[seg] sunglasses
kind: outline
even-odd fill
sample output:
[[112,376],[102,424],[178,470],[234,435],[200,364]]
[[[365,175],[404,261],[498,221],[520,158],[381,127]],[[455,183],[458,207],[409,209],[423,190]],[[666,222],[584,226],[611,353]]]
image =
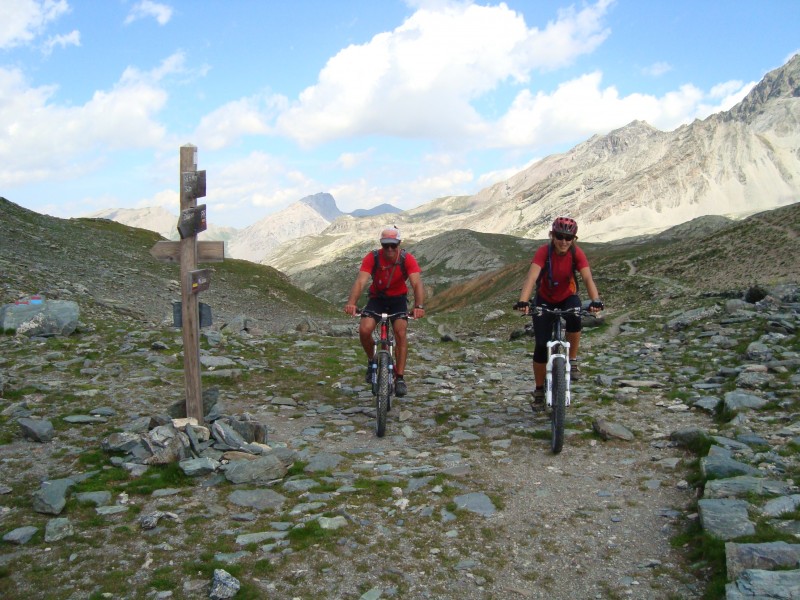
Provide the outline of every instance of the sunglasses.
[[554,238],[561,241],[573,241],[575,236],[559,233],[553,233]]
[[382,244],[382,248],[385,250],[390,249],[397,249],[398,245],[399,244]]

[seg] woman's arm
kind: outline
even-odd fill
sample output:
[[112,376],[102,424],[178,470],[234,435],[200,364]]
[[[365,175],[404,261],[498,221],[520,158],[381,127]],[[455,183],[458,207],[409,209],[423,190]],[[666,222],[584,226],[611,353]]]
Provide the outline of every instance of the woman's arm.
[[520,294],[519,301],[522,302],[529,302],[533,293],[535,285],[541,271],[541,267],[535,263],[531,263],[531,265],[524,281]]
[[594,301],[601,299],[597,288],[593,280],[593,279],[590,267],[587,266],[579,271],[582,278],[586,287],[590,300]]

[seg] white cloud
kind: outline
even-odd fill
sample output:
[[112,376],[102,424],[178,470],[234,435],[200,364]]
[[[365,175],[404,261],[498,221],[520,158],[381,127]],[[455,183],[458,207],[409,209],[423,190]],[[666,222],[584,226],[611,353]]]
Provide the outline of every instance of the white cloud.
[[344,152],[336,159],[336,165],[343,169],[352,169],[368,160],[374,153],[374,147],[360,153],[350,152]]
[[522,165],[509,167],[504,169],[491,171],[484,173],[476,179],[476,183],[479,189],[483,189],[499,182],[505,181],[517,174],[525,170],[540,160],[540,158],[536,158]]
[[80,32],[77,30],[73,30],[70,34],[53,36],[46,41],[43,47],[43,53],[47,55],[51,54],[55,46],[58,46],[64,48],[68,46],[80,46]]
[[672,66],[668,63],[664,62],[657,62],[642,69],[642,73],[648,76],[654,77],[658,77],[672,70]]
[[369,208],[386,203],[402,209],[410,209],[433,198],[453,193],[454,188],[473,181],[472,171],[454,169],[429,176],[394,184],[378,183],[363,177],[330,187],[327,191],[333,195],[340,209],[345,212],[361,208]]
[[197,144],[209,149],[219,149],[230,145],[243,135],[266,135],[271,133],[272,129],[269,123],[277,112],[286,106],[286,101],[284,97],[275,95],[267,97],[255,97],[245,98],[227,103],[202,118],[194,134],[194,139],[199,140]]
[[213,176],[208,176],[207,185],[209,189],[213,188],[214,210],[220,212],[233,210],[247,212],[264,213],[265,209],[272,210],[282,208],[300,198],[319,191],[319,184],[301,172],[287,167],[280,157],[261,152],[253,152],[247,156],[227,164],[217,164],[213,166]]
[[350,212],[357,209],[370,208],[384,203],[388,203],[397,206],[397,198],[387,186],[378,186],[364,178],[359,178],[331,187],[327,191],[335,198],[338,208],[344,212]]
[[9,48],[29,43],[42,34],[47,24],[53,21],[70,10],[66,0],[0,0],[0,49]]
[[573,142],[598,132],[606,132],[637,119],[646,121],[659,129],[670,131],[697,118],[704,118],[713,113],[729,108],[747,93],[748,87],[736,82],[716,86],[708,95],[695,86],[687,84],[660,97],[636,93],[621,98],[615,86],[601,87],[601,72],[595,72],[561,84],[552,94],[539,93],[534,94],[527,90],[518,94],[509,110],[496,124],[493,137],[487,140],[487,144],[494,144],[498,147],[517,146],[549,146]]
[[744,84],[740,81],[733,81],[716,85],[711,90],[708,96],[707,101],[699,104],[696,111],[699,118],[703,118],[716,112],[729,110],[744,99],[747,94],[757,85],[757,82],[751,82]]
[[167,93],[157,84],[161,78],[179,68],[180,62],[171,57],[150,73],[128,68],[111,90],[98,90],[84,105],[70,106],[56,104],[53,100],[57,86],[31,87],[20,70],[0,67],[0,130],[6,133],[0,140],[0,184],[9,186],[38,181],[68,179],[99,168],[107,158],[108,151],[124,151],[140,148],[157,148],[165,138],[165,128],[156,120],[156,116],[166,103]]
[[422,198],[428,198],[451,194],[453,190],[473,181],[474,177],[470,170],[450,170],[431,176],[421,178],[413,181],[409,187],[410,191]]
[[150,0],[142,0],[133,6],[125,20],[125,24],[129,24],[137,20],[151,17],[156,19],[159,25],[165,25],[171,18],[173,10],[170,6]]
[[180,197],[177,187],[173,190],[163,190],[148,198],[141,199],[135,204],[136,208],[161,207],[173,213],[178,214],[180,207]]
[[580,11],[565,10],[542,30],[527,27],[523,16],[505,5],[481,6],[469,3],[442,2],[426,3],[394,31],[377,35],[367,44],[349,46],[330,59],[320,73],[317,84],[304,90],[296,103],[277,120],[279,131],[305,145],[310,146],[341,137],[360,135],[385,135],[409,138],[462,138],[485,130],[486,125],[471,103],[505,83],[521,84],[528,81],[533,70],[551,70],[571,63],[576,57],[594,50],[608,35],[601,22],[611,1],[602,0]]

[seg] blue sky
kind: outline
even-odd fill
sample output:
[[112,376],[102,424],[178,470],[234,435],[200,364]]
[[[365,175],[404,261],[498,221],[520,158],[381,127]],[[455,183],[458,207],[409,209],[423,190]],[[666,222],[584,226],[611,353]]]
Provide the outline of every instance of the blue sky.
[[0,195],[32,210],[60,217],[83,216],[105,208],[132,208],[160,205],[178,214],[178,149],[187,142],[198,146],[198,168],[207,171],[208,220],[216,226],[244,227],[312,193],[330,192],[344,212],[388,202],[406,210],[441,196],[474,193],[517,172],[534,161],[640,118],[665,131],[733,106],[769,71],[782,65],[800,49],[800,0],[674,0],[667,2],[634,0],[465,2],[442,0],[299,0],[292,2],[245,0],[0,0]]

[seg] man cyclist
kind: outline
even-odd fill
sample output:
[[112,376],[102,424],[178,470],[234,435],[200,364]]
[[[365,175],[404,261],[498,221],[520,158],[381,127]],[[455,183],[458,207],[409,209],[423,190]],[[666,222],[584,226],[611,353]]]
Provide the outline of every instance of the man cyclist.
[[[421,270],[414,256],[399,249],[402,240],[399,229],[389,226],[380,233],[381,249],[367,254],[363,259],[357,276],[344,309],[345,314],[355,315],[357,309],[356,304],[367,282],[372,279],[369,289],[369,300],[364,310],[379,313],[408,313],[406,278],[410,282],[413,289],[415,303],[412,312],[414,318],[424,317],[424,289],[421,278]],[[395,341],[395,392],[398,397],[407,395],[407,387],[404,378],[408,344],[407,334],[408,316],[392,318]],[[372,335],[378,321],[373,316],[362,313],[359,328],[359,335],[362,346],[368,358],[366,382],[370,384],[374,347]]]
[[[576,245],[578,225],[574,219],[561,216],[554,220],[549,234],[550,242],[537,249],[522,288],[519,300],[513,307],[528,314],[530,310],[530,300],[535,288],[534,305],[562,309],[581,307],[581,302],[577,292],[577,284],[574,271],[580,273],[591,301],[589,311],[598,312],[604,307],[593,279],[588,261],[583,251]],[[532,407],[537,410],[543,406],[547,356],[547,346],[552,330],[552,315],[543,314],[534,317],[535,347],[533,361],[535,388]],[[581,319],[577,314],[565,315],[566,325],[566,338],[570,345],[569,354],[572,380],[577,380],[582,375],[578,366],[578,351],[581,334]]]

